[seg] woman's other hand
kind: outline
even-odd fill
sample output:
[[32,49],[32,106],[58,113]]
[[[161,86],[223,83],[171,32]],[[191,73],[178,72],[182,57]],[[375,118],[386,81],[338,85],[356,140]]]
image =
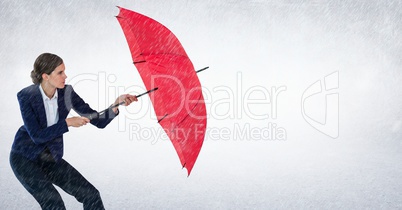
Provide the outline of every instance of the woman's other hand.
[[67,118],[66,121],[68,127],[72,126],[73,127],[80,127],[84,125],[85,125],[91,121],[88,118],[84,117],[70,117],[72,118]]

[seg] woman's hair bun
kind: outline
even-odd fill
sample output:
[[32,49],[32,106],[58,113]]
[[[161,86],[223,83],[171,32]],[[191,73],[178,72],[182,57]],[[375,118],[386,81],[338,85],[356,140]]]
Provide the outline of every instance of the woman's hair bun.
[[54,54],[48,53],[44,53],[40,55],[39,55],[35,61],[33,66],[34,68],[31,72],[31,78],[33,83],[36,84],[40,84],[42,81],[42,74],[46,73],[46,74],[50,75],[55,69],[57,67],[63,63],[63,60],[58,56]]

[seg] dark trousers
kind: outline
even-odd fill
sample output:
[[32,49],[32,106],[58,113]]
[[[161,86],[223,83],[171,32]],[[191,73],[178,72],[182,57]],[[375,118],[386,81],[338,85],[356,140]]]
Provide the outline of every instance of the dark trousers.
[[104,209],[104,207],[98,190],[90,183],[73,167],[63,159],[57,162],[45,161],[40,159],[37,161],[32,161],[18,154],[11,152],[10,157],[10,163],[14,173],[17,178],[27,190],[37,201],[43,209],[65,209],[64,203],[60,195],[53,185],[54,184],[58,186],[66,192],[74,197],[83,204],[84,209]]

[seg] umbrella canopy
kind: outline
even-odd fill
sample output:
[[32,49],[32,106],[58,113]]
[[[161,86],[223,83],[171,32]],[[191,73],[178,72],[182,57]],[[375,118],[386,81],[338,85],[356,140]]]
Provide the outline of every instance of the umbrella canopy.
[[120,11],[117,17],[128,43],[133,61],[147,89],[159,88],[150,97],[159,123],[162,127],[170,139],[179,157],[182,166],[186,168],[189,176],[198,156],[204,140],[206,125],[206,110],[200,83],[193,65],[181,44],[174,34],[167,28],[158,22],[148,17],[138,13],[119,7]]

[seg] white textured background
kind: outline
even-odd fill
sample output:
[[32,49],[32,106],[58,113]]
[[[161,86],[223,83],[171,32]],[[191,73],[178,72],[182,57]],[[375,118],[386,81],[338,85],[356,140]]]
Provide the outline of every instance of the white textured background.
[[[136,11],[156,19],[173,31],[182,43],[197,69],[210,65],[209,70],[199,74],[200,82],[210,94],[207,105],[209,130],[228,132],[232,138],[218,137],[216,133],[209,133],[190,177],[181,169],[179,161],[171,143],[155,134],[145,138],[146,134],[133,132],[131,128],[141,126],[141,130],[158,132],[159,126],[154,119],[147,98],[127,109],[122,109],[119,117],[103,130],[88,126],[77,129],[72,128],[65,136],[65,158],[92,182],[100,191],[107,209],[290,209],[380,209],[402,209],[402,119],[401,115],[402,97],[401,87],[402,49],[402,1],[281,1],[179,0],[171,2],[153,0],[109,1],[41,1],[1,0],[0,5],[0,68],[1,74],[0,135],[0,209],[41,209],[36,202],[15,178],[8,163],[8,156],[15,133],[22,124],[16,93],[22,88],[31,84],[29,75],[35,58],[43,52],[56,53],[64,59],[69,82],[74,84],[75,90],[95,109],[103,109],[113,102],[118,88],[134,93],[141,90],[143,86],[137,71],[133,66],[124,35],[115,17],[118,13],[117,5]],[[301,96],[309,86],[333,72],[339,72],[339,138],[333,139],[316,130],[305,121],[301,112]],[[272,116],[270,103],[242,106],[244,93],[260,85],[270,91],[272,87],[287,87],[277,98],[276,120]],[[240,139],[235,136],[237,128],[251,127],[258,131],[267,128],[271,123],[286,131],[286,140],[268,140],[248,132]],[[322,120],[325,115],[325,96],[317,96],[306,107],[311,117]],[[80,209],[81,205],[72,197],[61,192],[68,209]],[[246,115],[250,111],[271,116],[265,119],[256,119]],[[234,95],[227,95],[221,89],[232,90]],[[255,98],[264,98],[256,93]]]

